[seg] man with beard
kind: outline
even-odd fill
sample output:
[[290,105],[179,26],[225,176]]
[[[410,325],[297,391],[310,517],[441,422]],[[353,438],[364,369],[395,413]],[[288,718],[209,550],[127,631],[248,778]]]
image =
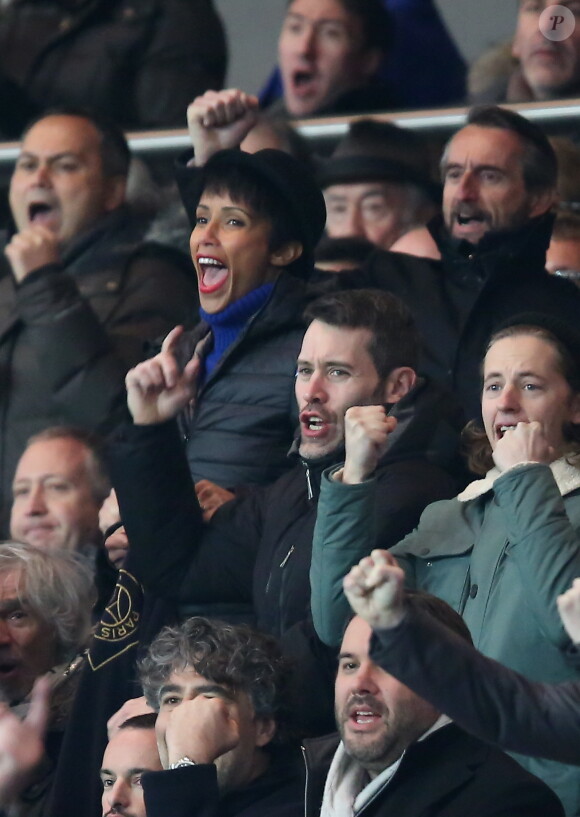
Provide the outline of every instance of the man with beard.
[[[320,814],[324,817],[402,815],[413,817],[428,814],[432,817],[463,817],[467,814],[477,817],[545,817],[563,814],[562,806],[548,787],[498,750],[468,735],[432,706],[375,664],[369,657],[370,626],[361,617],[354,617],[348,625],[342,643],[335,689],[336,720],[340,735],[306,742],[305,758],[307,766],[306,817]],[[425,594],[412,596],[408,603],[431,615],[467,641],[471,639],[463,621],[450,607],[435,597]]]
[[[427,381],[416,379],[415,367],[418,342],[410,314],[401,302],[387,293],[366,290],[337,293],[319,298],[306,310],[307,329],[297,363],[296,396],[300,418],[300,436],[295,445],[299,458],[293,469],[268,486],[253,488],[247,495],[224,503],[206,523],[202,516],[212,501],[212,485],[206,482],[197,499],[174,418],[189,399],[186,373],[178,370],[169,337],[160,355],[136,367],[127,377],[128,399],[134,422],[120,434],[110,462],[124,525],[138,564],[136,570],[149,592],[178,600],[182,613],[203,613],[230,619],[254,613],[258,628],[282,638],[287,652],[300,655],[303,674],[307,672],[309,649],[303,657],[303,624],[309,613],[311,547],[322,470],[344,460],[344,446],[360,444],[361,436],[382,448],[380,475],[386,499],[376,524],[393,545],[404,531],[413,530],[424,507],[440,495],[451,496],[456,482],[451,473],[457,440],[453,400]],[[327,711],[315,695],[307,696],[315,730],[328,731],[328,714],[331,719],[332,693],[326,693]],[[320,684],[321,671],[315,667],[311,684]],[[328,667],[327,680],[331,689],[332,670]],[[348,408],[356,415],[345,421]],[[394,408],[388,416],[384,404]]]
[[[444,186],[443,215],[430,222],[429,229],[439,261],[391,252],[374,253],[361,273],[355,274],[352,285],[384,288],[402,298],[413,313],[424,344],[421,370],[450,387],[460,398],[468,419],[479,419],[480,378],[479,363],[483,358],[488,337],[514,315],[532,310],[556,315],[576,327],[580,306],[580,294],[571,283],[546,274],[545,265],[553,221],[551,210],[555,200],[557,163],[553,149],[540,129],[516,113],[490,105],[470,110],[466,126],[451,138],[444,150],[441,165]],[[340,276],[340,286],[347,284],[347,276]]]

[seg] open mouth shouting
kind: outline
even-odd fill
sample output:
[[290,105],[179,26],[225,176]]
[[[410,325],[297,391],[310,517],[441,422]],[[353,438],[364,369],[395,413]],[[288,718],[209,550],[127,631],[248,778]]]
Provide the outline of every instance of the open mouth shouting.
[[300,413],[299,419],[303,438],[314,439],[322,439],[326,437],[330,431],[333,425],[328,417],[326,417],[320,412],[309,410],[305,410]]
[[350,704],[347,709],[347,716],[346,720],[351,728],[357,732],[363,732],[372,731],[378,724],[382,723],[384,708],[380,702],[370,696]]
[[59,210],[56,204],[40,198],[36,200],[31,200],[28,204],[28,220],[30,225],[41,225],[53,231],[57,231],[60,223],[60,219]]
[[453,215],[452,232],[454,236],[470,241],[474,239],[478,240],[489,228],[489,222],[487,214],[483,211],[470,207],[462,207],[454,211]]
[[214,293],[220,289],[228,279],[229,269],[219,258],[205,255],[197,255],[196,258],[199,271],[199,289],[201,293],[208,294]]
[[290,83],[292,92],[297,96],[301,98],[306,97],[315,92],[316,88],[316,74],[312,69],[302,68],[294,70],[291,74]]

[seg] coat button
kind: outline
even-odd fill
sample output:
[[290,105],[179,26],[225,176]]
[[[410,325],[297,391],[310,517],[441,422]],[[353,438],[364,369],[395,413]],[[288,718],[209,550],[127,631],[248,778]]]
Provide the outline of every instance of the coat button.
[[469,594],[472,599],[476,598],[478,591],[478,586],[477,584],[473,584],[470,589]]

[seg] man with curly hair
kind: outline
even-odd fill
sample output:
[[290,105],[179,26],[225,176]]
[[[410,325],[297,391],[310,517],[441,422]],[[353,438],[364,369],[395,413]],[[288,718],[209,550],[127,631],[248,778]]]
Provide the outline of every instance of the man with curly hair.
[[289,712],[289,669],[273,639],[248,628],[195,617],[178,626],[164,628],[154,640],[140,665],[140,678],[148,703],[157,711],[156,734],[163,771],[143,774],[142,780],[148,817],[227,814],[238,817],[256,817],[274,814],[290,817],[303,815],[303,778],[299,756],[295,756],[285,728]]

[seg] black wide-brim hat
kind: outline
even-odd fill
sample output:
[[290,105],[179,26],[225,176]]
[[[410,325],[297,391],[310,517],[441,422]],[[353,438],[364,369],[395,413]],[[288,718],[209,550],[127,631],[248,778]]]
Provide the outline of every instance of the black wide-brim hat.
[[441,184],[435,182],[417,168],[397,160],[381,156],[361,155],[346,154],[318,160],[316,164],[316,178],[319,185],[323,190],[335,184],[344,184],[382,181],[400,184],[411,184],[419,188],[436,204],[441,204],[442,190]]
[[196,210],[207,181],[215,168],[238,168],[246,171],[259,181],[261,180],[284,200],[296,224],[304,249],[305,255],[311,256],[324,230],[326,222],[326,209],[323,195],[310,169],[289,154],[275,149],[264,149],[252,154],[239,150],[221,150],[214,154],[202,168],[196,168],[192,178],[192,183],[196,188],[190,187],[186,208],[192,228],[196,222]]

